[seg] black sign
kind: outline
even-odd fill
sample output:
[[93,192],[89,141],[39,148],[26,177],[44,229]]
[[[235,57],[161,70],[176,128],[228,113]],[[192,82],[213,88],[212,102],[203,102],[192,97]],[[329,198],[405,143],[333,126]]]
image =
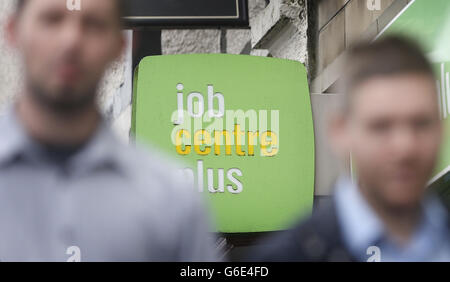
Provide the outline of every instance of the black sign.
[[126,0],[128,7],[125,18],[127,25],[136,26],[181,27],[192,26],[201,27],[214,26],[218,27],[223,26],[248,27],[248,7],[247,0]]

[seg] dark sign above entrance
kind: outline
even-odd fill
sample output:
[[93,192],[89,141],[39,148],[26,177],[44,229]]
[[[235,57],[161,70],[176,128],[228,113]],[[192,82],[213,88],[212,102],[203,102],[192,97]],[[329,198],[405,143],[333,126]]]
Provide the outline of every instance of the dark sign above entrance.
[[127,24],[133,26],[161,26],[159,27],[214,26],[218,27],[225,26],[248,27],[248,4],[247,0],[127,0],[128,4],[128,10],[125,17]]

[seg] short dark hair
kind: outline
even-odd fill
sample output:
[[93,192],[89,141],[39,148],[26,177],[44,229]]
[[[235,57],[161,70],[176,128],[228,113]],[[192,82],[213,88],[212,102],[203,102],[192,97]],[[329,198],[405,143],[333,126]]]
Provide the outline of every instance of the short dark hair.
[[[127,1],[125,0],[115,0],[118,6],[118,11],[119,11],[118,15],[120,16],[120,20],[121,24],[124,24],[124,17],[127,13],[127,7],[128,9]],[[17,11],[21,11],[28,0],[17,0]]]
[[[403,74],[421,74],[433,77],[434,73],[432,66],[419,45],[414,41],[406,37],[395,35],[388,35],[370,43],[360,43],[350,48],[347,53],[347,60],[344,69],[343,90],[348,97],[358,85],[369,79],[380,76],[389,76]],[[347,98],[347,104],[350,98]]]

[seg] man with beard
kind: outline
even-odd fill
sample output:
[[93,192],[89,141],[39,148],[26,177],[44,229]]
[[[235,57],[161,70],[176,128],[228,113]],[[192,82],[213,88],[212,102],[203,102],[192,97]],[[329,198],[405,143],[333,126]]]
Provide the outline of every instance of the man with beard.
[[6,33],[8,42],[19,51],[24,65],[24,88],[1,124],[0,153],[0,260],[5,261],[203,261],[216,260],[215,250],[202,201],[195,192],[177,181],[171,173],[177,170],[154,151],[129,147],[119,142],[109,129],[96,104],[96,94],[99,83],[107,66],[120,56],[125,44],[122,29],[123,2],[119,0],[82,0],[81,10],[70,11],[65,0],[19,0],[15,11],[7,24]]
[[440,115],[436,83],[431,65],[416,44],[404,38],[392,36],[380,39],[370,44],[365,43],[355,46],[348,51],[343,81],[344,94],[339,108],[330,120],[329,132],[332,147],[338,156],[346,162],[346,167],[353,167],[356,176],[353,180],[348,172],[337,181],[334,196],[329,203],[318,208],[311,217],[290,230],[270,239],[251,259],[262,261],[450,261],[450,220],[448,212],[439,198],[427,186],[437,159],[441,142],[443,128]]

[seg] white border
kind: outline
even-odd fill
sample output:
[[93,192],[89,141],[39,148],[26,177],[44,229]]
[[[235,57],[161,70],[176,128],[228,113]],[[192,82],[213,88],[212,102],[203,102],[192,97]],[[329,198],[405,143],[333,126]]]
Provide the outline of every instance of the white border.
[[417,0],[411,0],[396,16],[383,28],[374,39],[373,41],[377,40],[396,20],[416,1]]
[[428,183],[428,185],[430,185],[438,180],[445,175],[450,172],[450,165],[449,165],[440,172],[433,177]]

